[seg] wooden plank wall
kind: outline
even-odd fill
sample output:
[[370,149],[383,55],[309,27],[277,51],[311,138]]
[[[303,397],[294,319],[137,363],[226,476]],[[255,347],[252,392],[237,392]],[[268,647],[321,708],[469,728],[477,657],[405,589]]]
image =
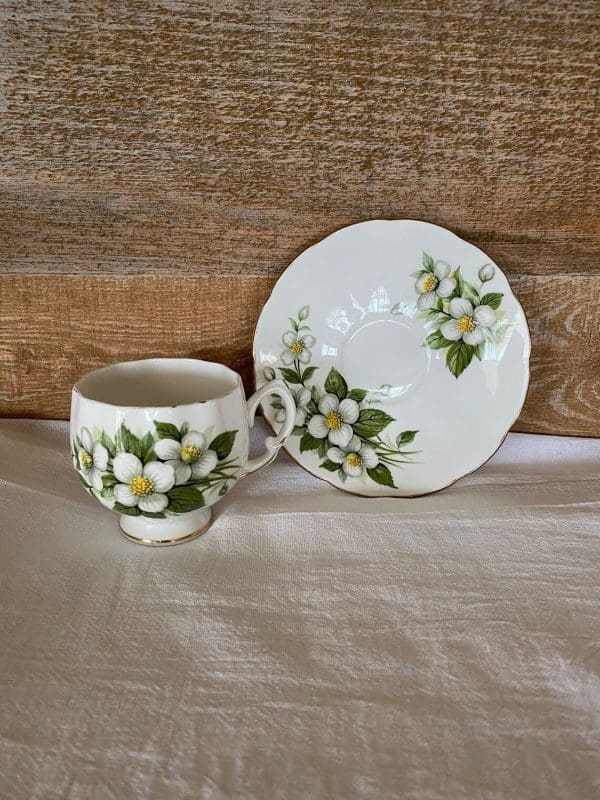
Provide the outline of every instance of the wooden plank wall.
[[251,339],[256,318],[277,276],[302,249],[339,227],[368,218],[421,218],[447,226],[483,248],[506,270],[529,317],[533,342],[531,390],[516,430],[599,435],[600,391],[599,138],[598,129],[600,5],[594,0],[385,2],[187,1],[68,2],[4,0],[0,3],[2,88],[0,206],[0,415],[67,417],[70,386],[81,372],[112,361],[150,355],[192,355],[223,360],[250,377]]

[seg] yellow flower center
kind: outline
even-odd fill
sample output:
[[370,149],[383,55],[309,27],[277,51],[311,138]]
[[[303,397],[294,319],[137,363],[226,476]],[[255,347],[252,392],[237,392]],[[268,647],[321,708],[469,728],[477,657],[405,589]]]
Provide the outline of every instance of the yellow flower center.
[[304,348],[304,346],[302,342],[298,340],[295,340],[290,347],[291,352],[296,356],[298,356],[303,352]]
[[469,333],[475,330],[476,325],[475,321],[472,316],[464,315],[458,320],[458,328],[461,333]]
[[196,462],[201,456],[201,452],[200,448],[192,444],[188,444],[183,447],[181,451],[181,459],[184,463],[188,464],[192,464]]
[[330,411],[326,416],[326,425],[329,430],[339,430],[343,423],[341,416],[338,412]]
[[88,469],[92,468],[93,464],[93,459],[91,455],[87,451],[82,449],[79,454],[80,462],[83,468]]
[[129,488],[131,493],[138,497],[147,496],[154,492],[154,482],[145,476],[136,476],[130,481]]
[[346,461],[347,465],[354,468],[362,466],[362,460],[358,453],[351,452],[346,457]]
[[424,280],[423,286],[424,292],[428,292],[432,290],[436,287],[437,283],[437,279],[434,275],[430,275]]

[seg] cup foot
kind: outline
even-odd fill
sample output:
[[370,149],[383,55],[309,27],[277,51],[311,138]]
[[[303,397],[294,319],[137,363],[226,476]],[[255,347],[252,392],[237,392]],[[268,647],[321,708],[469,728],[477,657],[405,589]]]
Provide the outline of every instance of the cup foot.
[[179,516],[175,516],[164,519],[154,519],[141,516],[136,517],[124,515],[120,515],[120,526],[122,535],[131,542],[148,546],[169,546],[191,541],[206,532],[210,525],[212,514],[212,508],[204,508]]

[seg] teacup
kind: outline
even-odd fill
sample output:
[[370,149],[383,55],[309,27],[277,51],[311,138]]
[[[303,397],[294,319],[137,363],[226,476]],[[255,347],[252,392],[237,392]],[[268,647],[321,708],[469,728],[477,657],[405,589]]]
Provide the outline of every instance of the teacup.
[[[72,391],[71,420],[71,443],[74,466],[87,490],[106,506],[120,514],[120,528],[128,539],[147,545],[167,545],[191,540],[209,528],[213,504],[227,494],[239,479],[270,463],[294,427],[296,407],[290,391],[282,381],[271,381],[246,400],[240,375],[223,365],[200,360],[158,358],[116,364],[88,373],[77,382]],[[265,453],[249,460],[249,429],[253,426],[255,412],[261,400],[269,394],[278,395],[288,415],[277,437],[267,437]]]

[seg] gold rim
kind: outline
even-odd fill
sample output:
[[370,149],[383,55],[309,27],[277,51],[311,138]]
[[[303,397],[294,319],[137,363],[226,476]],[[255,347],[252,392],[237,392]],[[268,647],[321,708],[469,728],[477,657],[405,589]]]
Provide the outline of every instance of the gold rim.
[[205,526],[183,537],[165,540],[155,540],[136,537],[126,532],[120,526],[120,532],[123,537],[134,543],[146,546],[155,547],[161,547],[172,546],[189,542],[197,538],[207,531],[211,524],[212,519],[209,519]]

